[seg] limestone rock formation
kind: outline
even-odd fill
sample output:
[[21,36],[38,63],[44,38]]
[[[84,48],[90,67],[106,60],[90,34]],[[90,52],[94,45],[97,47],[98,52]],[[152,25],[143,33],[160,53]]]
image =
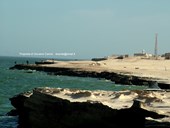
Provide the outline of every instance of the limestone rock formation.
[[103,104],[106,99],[103,97],[110,97],[114,95],[119,97],[123,94],[118,95],[118,93],[111,92],[105,93],[107,92],[98,92],[75,90],[56,88],[49,88],[37,88],[32,91],[34,92],[23,93],[16,96],[10,99],[12,104],[16,109],[19,116],[19,127],[22,128],[80,128],[95,127],[104,128],[102,127],[109,128],[145,128],[145,117],[158,118],[163,118],[167,116],[160,114],[155,112],[146,110],[142,108],[140,103],[137,99],[131,107],[127,108],[120,109],[118,110]]

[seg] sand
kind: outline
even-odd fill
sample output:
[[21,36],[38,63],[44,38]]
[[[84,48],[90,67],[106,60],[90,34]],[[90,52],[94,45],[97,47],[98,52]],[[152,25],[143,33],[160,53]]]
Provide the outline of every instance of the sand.
[[154,78],[157,79],[162,82],[170,84],[170,60],[166,60],[162,58],[158,59],[159,60],[151,59],[143,59],[136,57],[128,57],[130,58],[118,59],[114,59],[114,58],[106,60],[100,61],[59,61],[55,61],[55,64],[46,65],[44,66],[51,67],[58,67],[75,68],[79,70],[83,70],[85,71],[87,70],[99,72],[103,71],[116,72],[128,75],[132,75],[142,77]]

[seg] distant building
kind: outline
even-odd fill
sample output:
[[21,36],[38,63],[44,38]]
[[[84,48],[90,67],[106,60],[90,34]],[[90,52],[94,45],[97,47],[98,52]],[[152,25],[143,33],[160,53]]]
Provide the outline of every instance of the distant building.
[[143,50],[142,53],[134,53],[134,56],[137,57],[147,57],[148,58],[154,56],[151,54],[145,53]]
[[93,58],[90,60],[95,61],[101,61],[109,59],[106,57],[102,58]]
[[146,53],[134,53],[134,56],[139,57],[146,57]]
[[170,53],[165,53],[165,59],[170,59]]

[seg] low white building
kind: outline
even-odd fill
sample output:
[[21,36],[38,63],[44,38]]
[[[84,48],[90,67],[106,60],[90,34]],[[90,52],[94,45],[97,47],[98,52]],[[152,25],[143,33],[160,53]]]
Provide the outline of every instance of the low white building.
[[134,53],[134,56],[139,57],[147,57],[148,58],[154,56],[152,54],[144,53]]

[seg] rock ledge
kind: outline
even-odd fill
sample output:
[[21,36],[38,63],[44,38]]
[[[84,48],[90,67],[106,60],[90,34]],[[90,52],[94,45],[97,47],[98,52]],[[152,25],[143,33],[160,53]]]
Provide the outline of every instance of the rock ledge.
[[[127,95],[132,93],[130,91],[126,92],[115,92],[93,91],[95,92],[89,91],[75,90],[56,88],[51,88],[45,87],[47,88],[37,88],[32,91],[34,92],[23,93],[16,96],[10,99],[12,105],[16,108],[16,112],[19,116],[19,127],[22,128],[80,128],[95,127],[104,128],[102,127],[109,128],[144,128],[146,124],[145,117],[150,117],[156,119],[163,118],[167,116],[165,115],[159,114],[155,112],[141,108],[141,104],[137,98],[131,107],[119,109],[114,108],[104,104],[105,98],[104,97],[111,97],[117,98],[117,97],[121,98],[122,96],[121,94]],[[142,94],[142,91],[132,92],[133,93]],[[98,96],[100,99],[104,100],[97,100]],[[151,124],[147,121],[148,126]]]

